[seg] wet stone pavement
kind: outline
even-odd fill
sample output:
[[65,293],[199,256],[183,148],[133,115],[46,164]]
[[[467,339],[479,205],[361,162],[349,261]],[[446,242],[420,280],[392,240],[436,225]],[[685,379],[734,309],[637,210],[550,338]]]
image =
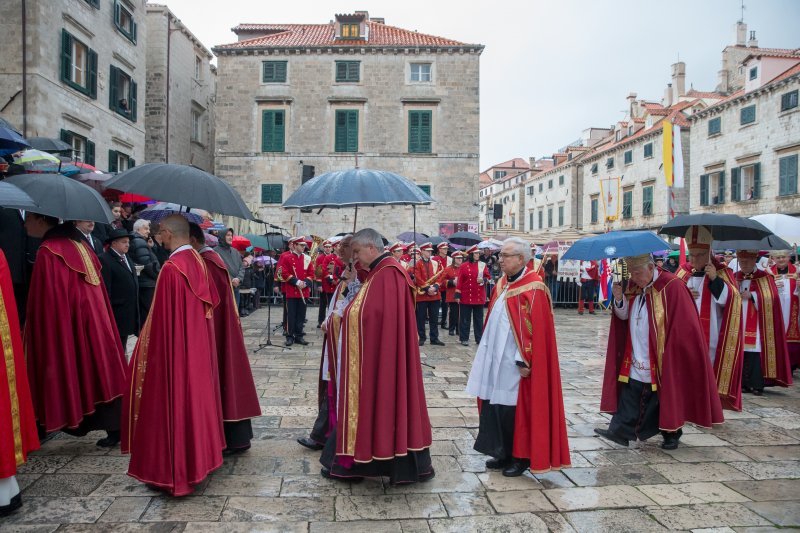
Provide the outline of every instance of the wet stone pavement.
[[[375,478],[353,486],[322,479],[317,454],[301,447],[294,440],[307,434],[315,416],[320,340],[319,332],[311,327],[310,346],[270,347],[255,354],[267,316],[264,309],[243,320],[253,373],[263,408],[263,416],[254,422],[255,437],[251,451],[227,461],[189,497],[176,499],[157,494],[125,475],[128,459],[116,450],[109,452],[94,446],[98,433],[79,440],[62,434],[44,444],[21,470],[18,479],[23,491],[24,508],[0,523],[2,532],[99,531],[349,532],[581,531],[763,531],[800,525],[800,393],[797,389],[770,389],[761,397],[746,395],[742,413],[725,412],[727,423],[710,431],[686,426],[679,449],[667,452],[659,449],[660,437],[626,449],[593,436],[593,429],[607,424],[607,416],[598,412],[609,315],[601,313],[579,317],[574,310],[555,310],[564,396],[573,468],[547,474],[510,479],[484,469],[485,458],[472,450],[478,419],[474,401],[463,392],[476,346],[463,347],[445,334],[446,347],[423,347],[423,360],[437,368],[423,368],[434,441],[432,451],[437,476],[430,482],[397,489]],[[309,324],[316,318],[316,309],[310,309]]]

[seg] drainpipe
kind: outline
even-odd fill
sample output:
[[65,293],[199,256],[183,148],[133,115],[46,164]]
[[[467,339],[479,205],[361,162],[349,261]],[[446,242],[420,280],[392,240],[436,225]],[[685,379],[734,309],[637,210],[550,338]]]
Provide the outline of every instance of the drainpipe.
[[170,115],[170,81],[171,39],[172,30],[171,25],[171,17],[169,11],[167,14],[168,27],[167,36],[167,48],[166,71],[166,121],[165,152],[165,163],[169,163],[169,149]]
[[22,39],[22,105],[23,123],[22,128],[24,137],[28,137],[27,126],[27,61],[26,57],[27,51],[27,29],[26,6],[26,0],[22,0],[21,3]]

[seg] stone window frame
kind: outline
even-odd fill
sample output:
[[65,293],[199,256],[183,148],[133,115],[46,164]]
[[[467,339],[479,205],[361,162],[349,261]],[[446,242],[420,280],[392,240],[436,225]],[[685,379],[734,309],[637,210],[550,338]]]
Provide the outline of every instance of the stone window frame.
[[606,160],[606,168],[609,169],[613,169],[615,164],[614,157],[612,156],[613,157],[608,157]]
[[[731,202],[745,202],[761,198],[761,163],[758,161],[751,161],[730,169],[731,192]],[[749,189],[747,194],[743,194],[748,187],[752,190],[752,195],[749,194]]]
[[[288,60],[264,60],[262,63],[261,84],[288,84]],[[272,79],[268,79],[268,65],[272,66],[273,74]],[[282,64],[282,68],[278,66]],[[279,76],[282,72],[283,76]]]
[[633,149],[625,151],[623,155],[624,165],[632,165],[633,163]]
[[[93,99],[97,99],[97,75],[98,55],[89,45],[77,38],[62,27],[61,50],[61,60],[60,77],[61,81],[71,88]],[[85,58],[82,72],[86,82],[84,86],[74,80],[75,65],[73,60],[75,56],[75,51],[77,47],[83,47],[85,50]]]
[[[642,217],[650,217],[654,215],[654,202],[655,180],[650,180],[650,181],[642,183]],[[647,198],[649,190],[649,201]]]
[[712,137],[716,136],[721,135],[721,116],[716,116],[718,117],[713,117],[708,120],[708,137]]
[[[60,131],[60,139],[65,142],[71,145],[73,149],[72,154],[73,158],[89,165],[95,166],[96,155],[95,154],[95,143],[91,141],[88,137],[70,130],[62,129]],[[82,157],[79,157],[77,153],[79,150],[76,146],[76,140],[83,144],[84,148]]]
[[751,67],[749,70],[749,76],[748,74],[749,81],[756,80],[758,77],[758,66],[754,66],[756,67]]
[[[434,65],[433,61],[408,61],[408,83],[415,85],[430,85],[434,84]],[[420,72],[420,79],[414,80],[414,66],[421,67],[426,65],[428,66],[428,80],[421,79],[422,72]]]
[[[364,114],[364,105],[354,105],[350,104],[348,105],[337,106],[332,109],[333,113],[332,130],[332,152],[337,154],[360,153],[362,146],[362,139],[363,131],[362,122]],[[351,150],[347,140],[345,138],[345,149],[341,150],[337,148],[337,127],[338,118],[341,113],[351,113],[356,112],[356,145],[354,150]]]
[[646,143],[643,147],[643,157],[644,159],[648,159],[653,158],[653,142],[648,142],[650,143]]
[[621,214],[623,220],[631,220],[633,217],[633,194],[634,190],[633,185],[624,189],[622,193],[622,209]]
[[[357,84],[361,83],[361,61],[357,60],[336,60],[334,63],[334,82],[337,84]],[[355,65],[356,69],[352,69],[353,65]]]
[[[109,90],[109,108],[117,114],[133,122],[137,121],[137,99],[138,86],[132,76],[128,74],[123,70],[111,64],[108,84]],[[119,95],[120,88],[124,89],[127,84],[127,94]],[[124,81],[122,87],[119,86],[120,80]],[[123,101],[125,101],[127,108],[123,105]]]
[[[285,153],[286,149],[288,128],[286,126],[288,119],[289,111],[288,106],[282,105],[269,105],[259,107],[261,120],[260,121],[260,130],[261,134],[260,153]],[[271,145],[267,141],[267,128],[266,130],[267,118],[271,112],[273,115],[273,127],[276,118],[281,115],[282,125],[282,136],[279,145],[273,137]]]
[[799,92],[797,88],[795,90],[787,92],[781,95],[781,106],[780,111],[783,112],[798,108]]
[[203,122],[205,111],[199,104],[193,102],[191,108],[191,126],[190,141],[198,144],[202,146],[206,146],[203,140]]
[[[122,172],[128,169],[135,167],[135,160],[129,155],[120,151],[109,149],[108,164],[109,172]],[[120,165],[120,161],[125,161],[125,168],[120,168],[124,165]]]
[[[137,25],[132,10],[120,0],[114,0],[113,19],[114,25],[119,32],[134,45],[137,43]],[[127,20],[127,24],[125,24],[125,17]]]
[[[415,106],[406,108],[405,118],[407,123],[407,153],[412,154],[434,154],[434,109],[431,107],[425,107]],[[419,138],[416,144],[412,143],[414,133],[412,116],[417,117],[418,123],[418,132]],[[424,117],[427,117],[428,123],[427,131],[428,135],[427,145],[424,138]]]
[[[718,167],[709,171],[700,176],[700,206],[711,206],[720,205],[725,203],[725,171],[723,167]],[[716,196],[712,196],[712,191],[716,192]],[[704,197],[704,188],[705,190],[705,200]],[[716,183],[716,187],[712,186]]]
[[[757,122],[757,112],[756,105],[754,102],[753,104],[740,108],[740,126],[748,126]],[[752,110],[752,118],[750,115],[750,110]]]
[[599,223],[599,194],[595,194],[590,197],[590,223],[595,224]]

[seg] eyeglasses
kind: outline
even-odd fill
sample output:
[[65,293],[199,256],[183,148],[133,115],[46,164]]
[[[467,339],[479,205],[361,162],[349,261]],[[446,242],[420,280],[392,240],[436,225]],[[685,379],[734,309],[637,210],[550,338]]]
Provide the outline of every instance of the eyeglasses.
[[522,257],[523,255],[524,254],[514,253],[500,253],[499,256],[501,258],[508,258],[516,256],[518,256]]

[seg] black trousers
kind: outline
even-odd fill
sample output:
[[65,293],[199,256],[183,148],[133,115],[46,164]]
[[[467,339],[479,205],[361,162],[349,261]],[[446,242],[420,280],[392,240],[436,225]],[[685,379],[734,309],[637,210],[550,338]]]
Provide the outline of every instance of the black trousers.
[[425,325],[428,320],[430,324],[430,341],[438,340],[438,320],[440,300],[433,301],[418,301],[416,305],[416,317],[419,340],[427,340]]
[[[318,406],[318,414],[309,436],[311,440],[323,445],[326,443],[329,430],[329,413],[327,391],[324,392]],[[323,384],[327,386],[327,382]]]
[[326,313],[330,300],[331,294],[320,291],[319,296],[318,326],[321,325],[325,318]]
[[236,421],[223,421],[223,426],[227,450],[248,449],[251,445],[251,441],[253,436],[251,419]]
[[751,389],[754,390],[763,390],[765,386],[763,376],[761,365],[761,359],[760,352],[744,351],[742,382],[742,386],[743,390]]
[[306,314],[307,304],[300,298],[286,298],[287,333],[287,337],[291,337],[295,339],[302,338],[304,334],[303,330]]
[[474,330],[475,341],[480,343],[482,336],[484,309],[483,304],[472,305],[468,304],[460,304],[459,314],[459,337],[460,341],[465,342],[469,340],[470,330],[470,319],[472,322],[472,326]]
[[516,406],[491,404],[489,400],[481,400],[478,435],[473,448],[477,451],[501,461],[511,459],[512,456]]
[[139,302],[138,300],[140,323],[140,327],[143,326],[148,316],[155,290],[155,287],[140,287],[139,290]]
[[619,436],[629,440],[645,440],[659,433],[659,400],[657,392],[652,391],[652,384],[630,379],[628,383],[622,385],[619,395],[617,409],[609,425],[609,430]]
[[457,302],[452,302],[446,305],[449,307],[449,311],[450,321],[448,327],[450,333],[454,333],[460,329],[460,304]]
[[[441,322],[440,324],[442,328],[446,328],[447,326],[448,306],[446,300],[446,294],[442,292],[440,306],[441,310]],[[451,317],[451,323],[452,321],[452,315]]]

